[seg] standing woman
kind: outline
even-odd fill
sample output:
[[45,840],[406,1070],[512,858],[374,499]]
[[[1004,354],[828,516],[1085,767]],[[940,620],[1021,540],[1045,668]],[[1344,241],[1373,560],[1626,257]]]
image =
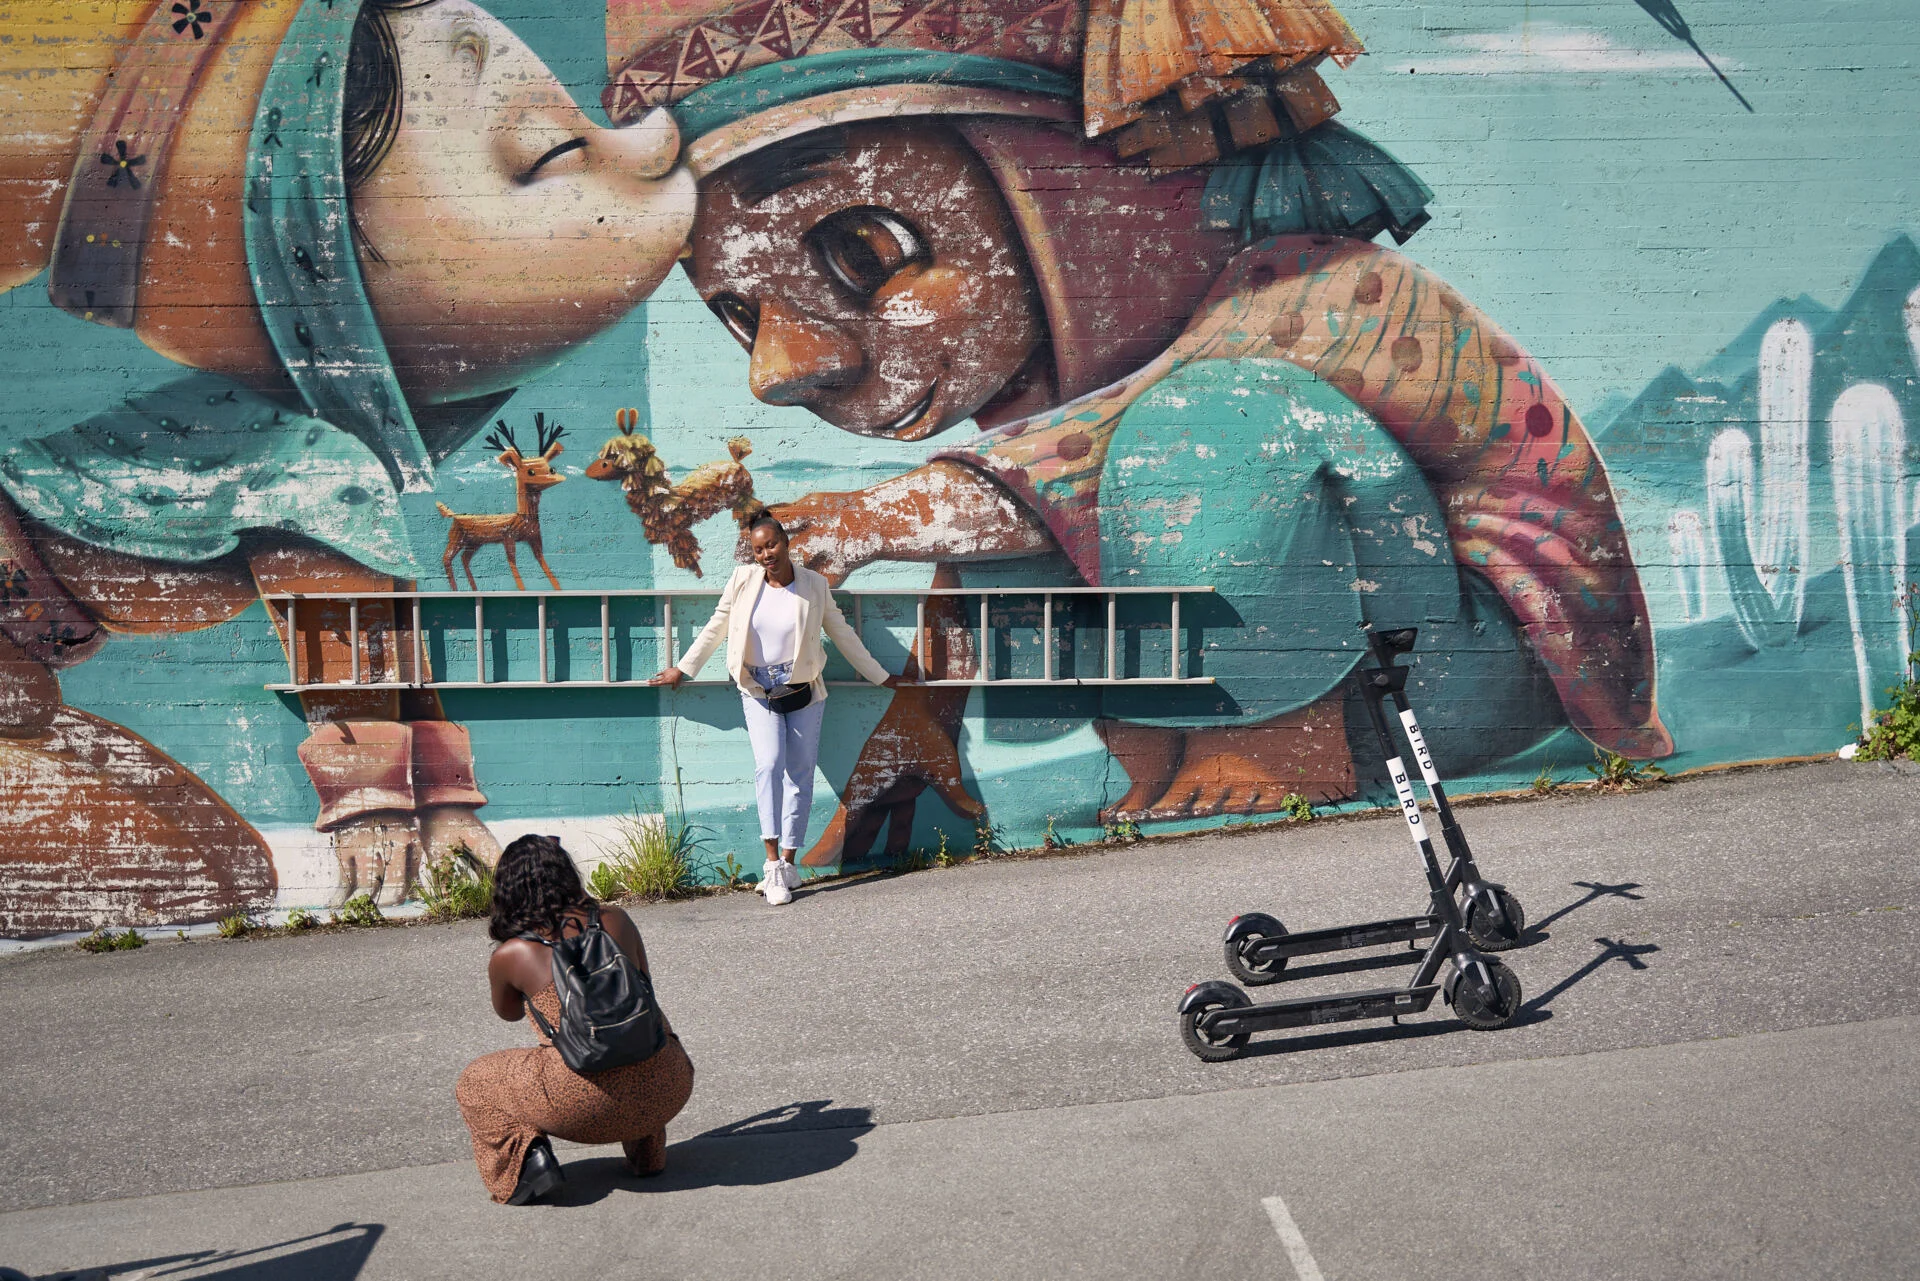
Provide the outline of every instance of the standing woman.
[[664,669],[649,683],[674,687],[701,669],[724,635],[727,642],[726,667],[739,686],[755,760],[756,797],[767,856],[760,887],[771,904],[788,903],[799,880],[793,859],[806,836],[826,693],[822,628],[865,680],[896,689],[901,678],[888,674],[872,657],[833,599],[826,577],[791,560],[786,530],[768,513],[750,521],[746,531],[754,563],[737,567],[725,587],[713,615],[676,665]]

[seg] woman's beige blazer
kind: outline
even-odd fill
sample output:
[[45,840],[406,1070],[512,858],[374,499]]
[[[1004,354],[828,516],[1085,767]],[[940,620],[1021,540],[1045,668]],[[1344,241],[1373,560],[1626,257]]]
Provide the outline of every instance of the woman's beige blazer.
[[[889,674],[869,653],[833,598],[827,579],[817,572],[796,563],[793,589],[800,600],[798,650],[790,682],[812,684],[814,700],[824,700],[828,694],[822,675],[826,661],[822,629],[862,677],[876,685],[884,684]],[[752,612],[765,582],[765,572],[756,564],[736,566],[709,621],[674,666],[694,678],[725,636],[727,670],[744,694],[763,699],[766,693],[746,669]]]

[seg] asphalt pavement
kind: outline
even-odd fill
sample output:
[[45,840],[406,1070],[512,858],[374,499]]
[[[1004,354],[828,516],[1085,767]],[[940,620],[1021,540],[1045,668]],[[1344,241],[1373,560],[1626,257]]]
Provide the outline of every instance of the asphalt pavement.
[[[0,1265],[33,1277],[92,1267],[111,1277],[465,1278],[477,1269],[599,1267],[633,1277],[1270,1277],[1333,1281],[1470,1272],[1477,1277],[1920,1276],[1920,973],[1920,829],[1915,776],[1871,766],[1832,764],[1725,774],[1622,797],[1577,796],[1462,811],[1486,870],[1520,895],[1535,928],[1508,956],[1528,1003],[1513,1027],[1476,1033],[1446,1013],[1256,1039],[1243,1060],[1205,1065],[1181,1047],[1173,1006],[1189,982],[1223,976],[1218,936],[1229,915],[1258,907],[1301,929],[1418,910],[1421,882],[1396,818],[1318,823],[830,884],[775,910],[747,893],[637,909],[662,996],[698,1067],[694,1100],[670,1129],[669,1173],[647,1183],[624,1178],[605,1151],[561,1146],[571,1179],[562,1203],[511,1211],[485,1200],[450,1091],[468,1058],[527,1038],[486,1009],[484,931],[473,923],[234,942],[165,943],[102,957],[65,950],[0,958],[13,1035],[0,1044]],[[1370,972],[1307,974],[1287,994],[1402,981],[1409,971],[1390,949]]]

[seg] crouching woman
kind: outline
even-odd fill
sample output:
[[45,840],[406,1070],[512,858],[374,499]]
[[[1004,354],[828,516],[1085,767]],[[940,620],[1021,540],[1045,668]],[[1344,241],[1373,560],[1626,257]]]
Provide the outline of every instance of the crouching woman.
[[669,1025],[663,1049],[641,1061],[585,1075],[571,1070],[531,1014],[536,1011],[550,1027],[559,1027],[562,1012],[552,979],[550,948],[526,936],[553,941],[589,928],[595,918],[624,954],[651,979],[642,938],[632,920],[620,908],[599,906],[585,891],[570,857],[553,836],[525,835],[508,845],[497,867],[490,934],[499,943],[488,965],[493,1010],[504,1020],[530,1019],[540,1043],[534,1047],[496,1051],[476,1059],[461,1074],[454,1093],[470,1130],[478,1170],[495,1202],[523,1205],[557,1188],[564,1181],[548,1137],[589,1144],[622,1143],[630,1169],[640,1177],[661,1173],[665,1166],[665,1124],[687,1104],[693,1084],[693,1065]]

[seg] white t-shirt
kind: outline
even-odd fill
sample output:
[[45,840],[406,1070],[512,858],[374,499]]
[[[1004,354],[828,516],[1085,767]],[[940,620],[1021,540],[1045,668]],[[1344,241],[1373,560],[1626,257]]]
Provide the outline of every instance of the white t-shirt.
[[782,588],[765,581],[756,601],[750,620],[751,643],[747,659],[749,666],[765,666],[794,661],[797,656],[800,600],[790,585]]

